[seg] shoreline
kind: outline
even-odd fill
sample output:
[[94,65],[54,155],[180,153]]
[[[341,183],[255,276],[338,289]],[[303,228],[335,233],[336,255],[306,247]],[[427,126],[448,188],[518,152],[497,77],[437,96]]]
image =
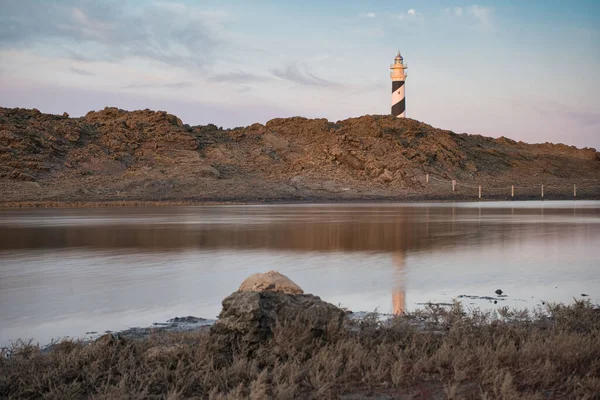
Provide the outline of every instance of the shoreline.
[[[116,330],[108,329],[93,331],[87,331],[81,334],[72,334],[54,337],[45,342],[36,341],[35,338],[16,338],[10,342],[15,343],[25,343],[30,341],[38,346],[44,351],[52,351],[56,344],[62,341],[72,341],[87,344],[92,343],[106,335],[111,335],[115,337],[120,337],[130,340],[147,340],[153,336],[183,333],[201,332],[206,331],[217,322],[218,318],[209,318],[190,315],[186,316],[177,316],[162,322],[153,322],[149,324],[130,326]],[[355,323],[365,319],[375,319],[381,323],[397,318],[409,317],[423,313],[433,309],[446,309],[458,306],[466,308],[473,306],[485,313],[496,314],[502,312],[502,308],[509,308],[508,306],[502,307],[502,304],[498,304],[498,308],[488,308],[466,301],[471,300],[482,300],[495,304],[510,299],[507,295],[488,296],[482,295],[461,294],[444,301],[428,301],[420,303],[415,303],[416,307],[411,311],[404,311],[399,314],[363,310],[359,311],[345,310],[346,318],[350,321]],[[600,303],[593,302],[589,294],[574,295],[572,303],[547,301],[540,299],[533,304],[514,309],[532,311],[547,308],[551,305],[561,305],[569,307],[580,302],[588,302],[600,313]],[[11,346],[0,343],[0,351]],[[421,325],[417,324],[413,328],[422,329]],[[515,299],[519,301],[525,301],[522,299]]]
[[305,205],[309,204],[316,205],[381,203],[379,204],[400,203],[416,203],[491,202],[555,201],[600,201],[600,196],[596,195],[575,197],[563,196],[546,197],[542,198],[538,196],[522,196],[511,199],[504,196],[491,196],[481,199],[458,195],[454,196],[438,196],[416,195],[393,197],[387,196],[339,198],[318,197],[304,198],[235,198],[229,199],[225,198],[190,200],[103,200],[95,201],[91,200],[71,201],[0,201],[0,209],[63,208],[110,208],[133,207],[162,207],[185,206],[210,206],[233,205]]

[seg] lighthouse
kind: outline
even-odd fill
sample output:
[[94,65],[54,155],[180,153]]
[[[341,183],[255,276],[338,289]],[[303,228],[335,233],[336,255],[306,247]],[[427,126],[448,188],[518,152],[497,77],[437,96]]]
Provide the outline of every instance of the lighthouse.
[[399,118],[403,118],[406,117],[405,88],[405,82],[407,75],[405,72],[408,66],[404,64],[402,55],[401,55],[399,50],[398,53],[394,60],[394,64],[390,65],[391,72],[390,74],[392,82],[392,99],[391,114]]

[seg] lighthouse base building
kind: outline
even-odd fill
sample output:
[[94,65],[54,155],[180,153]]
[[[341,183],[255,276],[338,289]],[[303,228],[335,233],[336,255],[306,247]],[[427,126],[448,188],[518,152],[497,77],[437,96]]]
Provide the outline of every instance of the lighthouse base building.
[[405,83],[407,75],[405,72],[408,66],[404,64],[402,55],[401,55],[399,50],[398,53],[394,60],[394,64],[390,66],[391,71],[390,75],[392,82],[392,99],[391,114],[397,117],[402,118],[406,117]]

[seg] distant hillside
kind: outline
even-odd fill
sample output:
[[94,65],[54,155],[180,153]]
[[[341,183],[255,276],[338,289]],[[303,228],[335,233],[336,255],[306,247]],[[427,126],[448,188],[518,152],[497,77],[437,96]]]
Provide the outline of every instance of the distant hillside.
[[[481,183],[490,195],[504,195],[506,185],[517,185],[520,195],[536,195],[540,183],[552,188],[581,186],[581,195],[600,196],[600,154],[593,149],[580,149],[560,144],[527,144],[504,138],[496,139],[441,130],[416,120],[370,115],[332,123],[324,119],[288,118],[227,130],[211,125],[190,127],[173,115],[149,110],[128,112],[114,108],[89,113],[81,118],[43,114],[36,110],[0,108],[0,202],[20,201],[209,200],[294,200],[391,198],[417,196],[429,198],[448,198],[472,195],[471,189]],[[448,191],[448,182],[454,178],[460,183],[455,195]],[[432,177],[428,185],[425,180],[426,173]]]

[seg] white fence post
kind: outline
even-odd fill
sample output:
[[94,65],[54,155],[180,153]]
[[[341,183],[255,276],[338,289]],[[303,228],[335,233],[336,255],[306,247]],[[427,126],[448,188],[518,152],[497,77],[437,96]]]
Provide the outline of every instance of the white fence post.
[[452,180],[452,191],[455,192],[455,190],[456,180]]
[[511,197],[514,198],[514,185],[511,185]]
[[573,186],[574,193],[574,197],[577,197],[577,187],[575,183]]
[[542,183],[541,188],[541,197],[543,200],[544,196],[544,186]]
[[482,195],[482,188],[480,184],[479,186],[479,199],[481,199]]
[[427,174],[426,177],[426,183],[429,183],[429,174]]

